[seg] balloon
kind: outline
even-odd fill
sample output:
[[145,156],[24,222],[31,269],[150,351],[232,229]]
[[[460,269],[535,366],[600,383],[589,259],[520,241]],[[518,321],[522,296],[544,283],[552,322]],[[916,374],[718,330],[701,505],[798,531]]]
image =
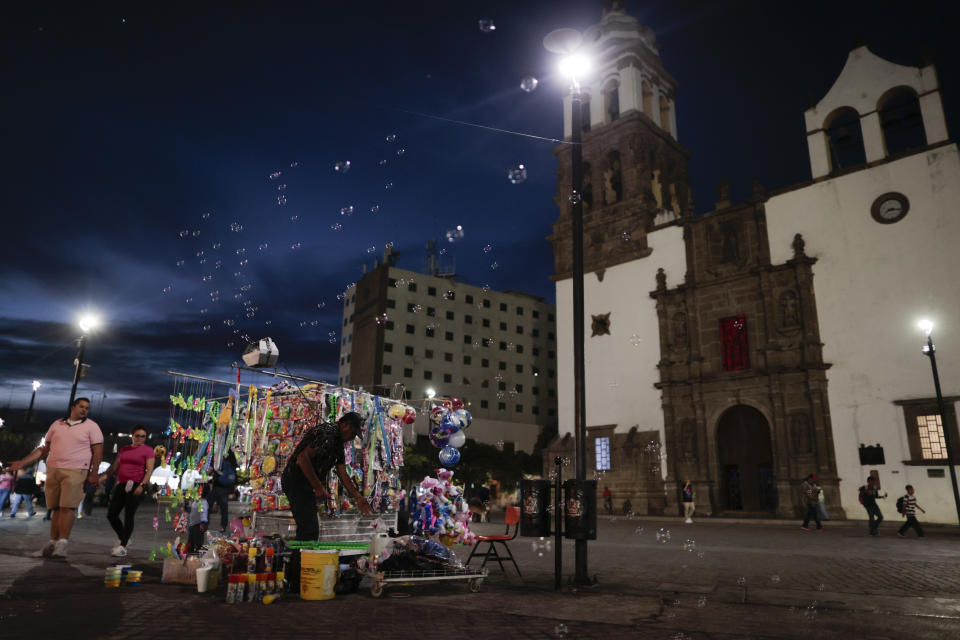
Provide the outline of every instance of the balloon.
[[461,430],[459,430],[454,433],[450,435],[448,439],[447,444],[458,449],[464,445],[466,441],[466,437],[464,432]]
[[458,419],[461,424],[461,429],[465,429],[470,426],[472,422],[472,417],[468,410],[460,409],[454,412],[454,416]]
[[431,420],[436,423],[440,422],[444,416],[448,414],[448,410],[444,407],[438,406],[432,409],[430,415]]
[[448,435],[460,430],[461,426],[458,419],[453,416],[453,414],[446,414],[440,423],[440,428],[444,430]]
[[456,411],[462,409],[464,405],[461,399],[457,398],[453,398],[451,401],[451,410]]
[[451,467],[456,465],[460,459],[460,451],[454,447],[447,445],[439,452],[439,461],[445,466]]
[[412,424],[416,419],[417,414],[415,409],[411,407],[407,407],[405,410],[405,414],[402,419],[405,424]]
[[405,406],[399,404],[395,404],[389,408],[388,414],[390,418],[397,420],[403,418],[407,411]]
[[450,435],[438,427],[433,427],[429,434],[429,441],[437,448],[443,448],[447,443],[449,436]]

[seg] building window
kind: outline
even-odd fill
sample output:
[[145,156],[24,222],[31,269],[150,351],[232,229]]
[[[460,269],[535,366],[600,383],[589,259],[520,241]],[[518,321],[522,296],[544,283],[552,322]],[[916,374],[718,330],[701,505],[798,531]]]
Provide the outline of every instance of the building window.
[[532,316],[534,319],[538,319],[539,317],[539,311],[535,309],[533,310],[532,311]]
[[414,325],[410,324],[406,324],[406,333],[410,334],[414,334],[415,333],[415,329]]
[[539,388],[535,386],[533,387],[532,388],[532,394],[536,396],[537,395],[539,395]]
[[483,379],[481,383],[481,388],[485,389],[489,388],[489,379]]
[[383,373],[388,375],[392,373],[392,370],[391,365],[386,364],[384,365],[383,366]]
[[414,347],[409,345],[404,347],[404,354],[407,356],[413,356],[414,354]]
[[720,324],[722,348],[722,367],[724,371],[731,371],[750,369],[747,336],[746,317],[742,315],[720,319]]
[[452,311],[447,311],[445,315],[446,319],[449,320],[454,320],[454,312]]
[[498,382],[498,390],[503,391],[507,390],[506,389],[506,383],[502,381],[500,382]]
[[426,370],[425,369],[423,376],[425,380],[432,380],[432,371]]
[[394,322],[392,320],[387,322],[385,326],[387,330],[393,330],[395,325],[394,326]]
[[517,327],[516,325],[516,333],[522,335],[524,332],[524,330],[522,326],[518,325]]
[[472,337],[468,335],[464,335],[464,341],[463,339],[464,344],[472,344]]
[[436,309],[432,307],[428,307],[427,310],[427,315],[431,317],[435,317],[436,313]]
[[391,308],[391,309],[396,307],[396,301],[388,298],[386,304],[387,308]]
[[449,341],[453,341],[454,339],[454,334],[455,333],[447,331],[449,332],[445,332],[445,340]]
[[474,300],[474,299],[472,295],[466,295],[465,300],[467,304],[473,304]]
[[466,377],[462,377],[462,385],[465,386],[471,386],[471,382],[470,378]]
[[516,315],[520,316],[524,315],[524,310],[523,308],[518,306],[516,309]]
[[490,320],[488,319],[483,319],[482,322],[482,326],[486,328],[489,328],[490,326]]
[[429,359],[433,359],[434,355],[434,354],[433,350],[429,349],[425,349],[424,356],[425,354],[425,358]]
[[551,397],[555,397],[555,389],[551,388],[548,388],[548,396]]
[[555,378],[555,370],[551,369],[549,369],[548,372],[548,377],[551,378]]
[[555,340],[555,336],[553,332],[548,332],[547,335],[548,340],[553,341]]
[[344,356],[341,356],[340,360],[340,364],[343,365],[344,365],[346,361]]
[[348,364],[349,363],[351,362],[351,355],[349,352],[346,356],[346,360]]
[[550,359],[554,359],[555,357],[555,352],[553,351],[548,351],[548,358]]
[[506,370],[506,362],[500,361],[499,364],[499,369],[502,370]]
[[434,337],[435,335],[435,329],[433,326],[429,326],[425,328],[425,336],[428,337]]
[[486,299],[484,300],[483,301],[483,307],[486,308],[490,308],[491,305],[490,300]]
[[521,364],[516,364],[515,367],[516,373],[523,373],[523,365]]
[[531,410],[533,415],[539,415],[539,407],[535,406],[533,406]]
[[348,324],[348,319],[346,318],[344,318],[343,325],[345,328]]
[[554,417],[556,413],[556,410],[552,408],[551,407],[548,411],[548,415],[551,417]]
[[428,295],[432,296],[436,296],[436,291],[437,291],[435,287],[428,287]]
[[412,292],[416,292],[417,288],[416,283],[412,282],[409,282],[408,287],[408,291]]
[[502,341],[500,341],[499,344],[499,349],[503,351],[507,350],[506,349],[506,343]]
[[516,347],[516,353],[521,354],[524,352],[524,348],[522,344],[517,344]]
[[468,314],[464,316],[464,323],[467,324],[472,324],[472,316]]
[[348,335],[347,339],[348,343],[352,343],[352,333]]
[[498,405],[498,410],[501,411],[506,411],[506,403],[504,402],[499,402]]
[[610,462],[610,437],[597,437],[595,440],[595,446],[596,468],[597,471],[608,471],[611,469]]
[[472,364],[472,359],[470,355],[464,355],[463,358],[463,362],[466,366]]
[[415,310],[416,306],[414,303],[408,303],[407,306],[407,312],[416,312]]
[[911,462],[918,463],[925,461],[944,461],[948,458],[945,443],[944,426],[950,430],[951,439],[955,444],[959,439],[953,399],[947,399],[945,406],[946,412],[945,419],[940,415],[936,400],[931,398],[919,400],[896,402],[903,405]]
[[481,401],[481,408],[483,409],[487,409],[489,404],[487,400],[483,399]]
[[448,373],[444,373],[443,376],[443,382],[446,383],[451,383],[452,381],[452,375]]
[[485,368],[489,368],[489,360],[487,359],[482,359],[481,362],[481,367]]
[[833,114],[824,125],[830,159],[830,167],[832,172],[866,163],[865,149],[861,127],[860,116],[856,110],[850,107],[843,107]]
[[533,330],[532,328],[531,335],[534,337],[539,337],[539,329],[534,328]]
[[413,370],[410,368],[404,368],[404,372],[403,373],[404,377],[409,378],[411,378],[413,374]]
[[535,356],[539,356],[539,348],[533,346],[532,353]]
[[387,352],[391,352],[393,351],[393,347],[392,343],[385,342],[384,345],[384,351]]
[[515,405],[515,412],[518,413],[522,413],[523,411],[523,406],[522,404],[519,404]]
[[500,311],[505,312],[507,311],[507,304],[505,303],[500,303],[499,307]]
[[554,322],[555,320],[554,314],[552,313],[548,313],[548,321],[550,322]]
[[445,351],[444,356],[444,360],[448,362],[452,362],[453,358],[453,354]]
[[507,329],[507,323],[503,322],[500,322],[499,325],[499,329],[503,331],[506,331]]
[[392,278],[389,278],[388,281],[388,285],[391,287],[396,287],[396,279]]
[[920,443],[921,453],[923,459],[943,459],[947,458],[947,453],[941,416],[937,414],[931,415],[921,415],[916,417],[918,435]]

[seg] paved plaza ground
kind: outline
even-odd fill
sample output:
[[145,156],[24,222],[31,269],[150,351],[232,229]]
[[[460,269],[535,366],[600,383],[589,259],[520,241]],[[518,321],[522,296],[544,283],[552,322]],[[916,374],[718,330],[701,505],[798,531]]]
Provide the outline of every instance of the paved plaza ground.
[[[498,638],[559,638],[565,629],[567,639],[662,638],[666,639],[709,638],[959,638],[960,630],[960,531],[955,527],[929,527],[926,539],[897,537],[895,516],[883,524],[879,538],[868,537],[865,522],[828,523],[825,532],[803,532],[796,523],[700,520],[689,526],[677,518],[601,519],[597,540],[589,544],[589,570],[598,578],[595,586],[553,590],[553,551],[540,558],[529,539],[519,538],[511,544],[523,574],[520,578],[510,566],[505,576],[495,564],[479,593],[471,593],[462,582],[425,586],[390,586],[379,600],[364,591],[317,603],[287,597],[273,604],[224,604],[224,591],[199,595],[192,586],[160,584],[160,564],[147,562],[154,538],[152,505],[142,506],[128,562],[145,571],[142,586],[106,590],[102,578],[114,539],[102,508],[76,524],[67,561],[29,557],[47,538],[47,523],[35,518],[0,519],[0,635],[10,638],[22,633],[41,638],[169,638],[202,636],[248,638]],[[573,543],[564,543],[564,576],[573,572]],[[656,542],[656,531],[663,526],[672,533],[669,543]],[[502,524],[474,525],[481,532],[501,532]],[[693,552],[682,549],[688,538],[696,543]],[[470,551],[456,549],[463,559]]]

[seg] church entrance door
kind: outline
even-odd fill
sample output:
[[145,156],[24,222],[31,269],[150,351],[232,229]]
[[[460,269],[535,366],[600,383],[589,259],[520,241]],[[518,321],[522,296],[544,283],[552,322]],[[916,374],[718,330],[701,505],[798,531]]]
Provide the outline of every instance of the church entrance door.
[[737,405],[724,412],[719,419],[716,436],[721,474],[720,506],[722,510],[755,512],[775,510],[777,505],[776,485],[773,470],[772,451],[769,425],[761,412],[751,406]]

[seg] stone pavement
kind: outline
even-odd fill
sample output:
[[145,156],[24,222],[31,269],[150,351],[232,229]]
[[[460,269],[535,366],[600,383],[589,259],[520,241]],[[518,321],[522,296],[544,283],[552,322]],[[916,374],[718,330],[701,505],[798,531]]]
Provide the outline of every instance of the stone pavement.
[[[159,584],[160,565],[146,562],[153,542],[152,504],[141,507],[129,562],[144,570],[142,587],[107,590],[101,581],[114,539],[101,509],[76,524],[67,561],[29,558],[46,540],[47,529],[40,517],[0,521],[0,636],[30,633],[31,637],[108,638],[169,638],[188,633],[243,638],[393,638],[422,640],[426,637],[511,638],[558,638],[557,625],[565,624],[569,639],[680,638],[960,638],[960,531],[955,527],[929,527],[926,539],[896,537],[894,517],[882,526],[880,538],[868,537],[863,523],[830,523],[824,532],[803,532],[796,524],[699,520],[690,526],[675,518],[601,519],[598,538],[589,545],[589,566],[597,585],[553,591],[553,552],[539,557],[529,539],[519,538],[511,544],[524,575],[518,578],[510,565],[505,576],[495,564],[478,594],[459,582],[425,586],[389,586],[381,599],[373,599],[367,590],[322,602],[305,602],[288,596],[274,604],[225,605],[223,591],[198,595],[193,587]],[[573,545],[565,542],[564,575],[572,573]],[[671,531],[671,541],[659,544],[654,537],[660,526]],[[501,532],[502,524],[474,525],[481,532]],[[696,544],[693,552],[682,549],[688,538]]]

